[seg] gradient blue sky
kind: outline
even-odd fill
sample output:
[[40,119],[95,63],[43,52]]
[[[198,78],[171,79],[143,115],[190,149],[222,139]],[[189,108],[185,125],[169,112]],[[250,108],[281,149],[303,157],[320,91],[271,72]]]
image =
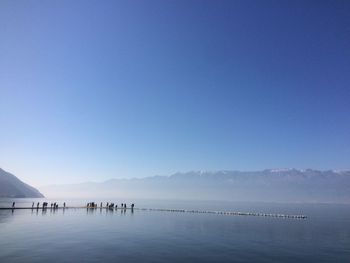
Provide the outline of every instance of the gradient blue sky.
[[350,167],[350,1],[113,1],[12,1],[1,0],[0,8],[0,166],[31,184],[70,183],[93,180],[100,181],[114,177],[141,177],[159,174],[166,175],[177,171],[234,169],[249,170],[283,167],[327,169],[346,169]]

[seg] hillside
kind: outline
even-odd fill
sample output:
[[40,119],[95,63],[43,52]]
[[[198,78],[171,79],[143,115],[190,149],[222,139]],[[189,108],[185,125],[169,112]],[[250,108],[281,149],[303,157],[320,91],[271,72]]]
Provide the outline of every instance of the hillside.
[[26,184],[20,180],[15,176],[7,172],[0,168],[0,197],[5,197],[30,198],[40,198],[44,197],[38,190]]

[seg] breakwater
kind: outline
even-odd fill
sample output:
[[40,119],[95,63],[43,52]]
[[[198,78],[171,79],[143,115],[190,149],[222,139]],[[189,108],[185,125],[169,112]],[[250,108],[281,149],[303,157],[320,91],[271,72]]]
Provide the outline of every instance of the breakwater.
[[248,216],[265,217],[284,218],[301,219],[305,219],[308,217],[305,215],[283,214],[277,213],[269,213],[249,212],[227,211],[198,210],[176,209],[154,208],[120,208],[100,207],[96,207],[78,206],[70,207],[65,207],[52,208],[48,207],[46,208],[40,207],[19,207],[11,208],[13,207],[0,208],[0,210],[53,210],[76,209],[82,209],[95,210],[99,209],[114,210],[129,210],[150,211],[167,212],[184,213],[207,214],[213,214],[231,216]]

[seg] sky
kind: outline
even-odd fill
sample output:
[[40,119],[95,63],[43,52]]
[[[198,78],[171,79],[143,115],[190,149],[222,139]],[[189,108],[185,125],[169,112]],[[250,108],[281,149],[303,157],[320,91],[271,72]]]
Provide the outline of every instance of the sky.
[[350,169],[350,1],[221,1],[174,0],[158,1],[91,1],[30,1],[1,0],[0,5],[0,167],[14,174],[24,181],[37,186],[51,184],[102,181],[112,178],[137,177],[171,174],[178,171],[201,170],[258,170],[283,167],[325,169]]

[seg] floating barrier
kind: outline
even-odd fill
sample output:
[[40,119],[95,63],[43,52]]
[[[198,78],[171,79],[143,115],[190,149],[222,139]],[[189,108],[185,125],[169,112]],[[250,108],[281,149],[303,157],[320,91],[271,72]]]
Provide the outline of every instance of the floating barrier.
[[244,216],[260,216],[269,217],[288,218],[301,219],[305,219],[308,217],[305,215],[298,215],[280,214],[264,213],[244,212],[223,211],[194,210],[176,209],[164,209],[144,208],[134,208],[134,209],[146,211],[155,211],[170,212],[191,213],[197,213],[214,214],[223,215]]
[[308,217],[305,215],[301,215],[279,214],[267,213],[245,212],[223,211],[198,210],[174,209],[150,208],[123,208],[97,207],[77,206],[75,207],[64,207],[52,208],[48,207],[44,208],[42,207],[26,207],[4,208],[0,208],[0,210],[25,210],[23,209],[30,210],[53,210],[76,209],[82,209],[95,210],[99,209],[114,210],[128,210],[151,211],[168,212],[187,213],[210,214],[224,215],[239,216],[254,216],[267,217],[284,218],[301,219],[305,219]]

